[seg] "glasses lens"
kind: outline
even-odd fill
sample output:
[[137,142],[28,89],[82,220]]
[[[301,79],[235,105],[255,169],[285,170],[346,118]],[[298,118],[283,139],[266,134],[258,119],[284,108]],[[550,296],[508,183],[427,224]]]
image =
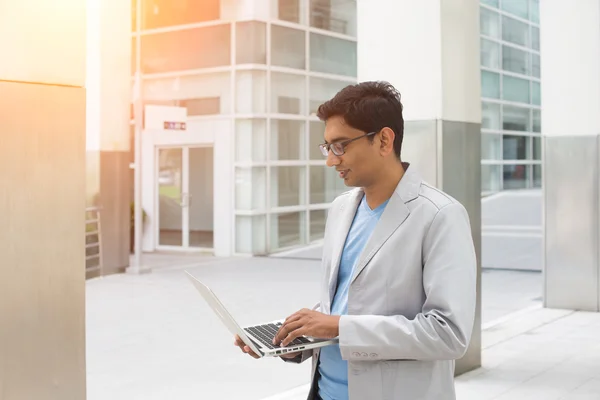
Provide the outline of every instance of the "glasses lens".
[[344,147],[342,144],[338,143],[335,143],[331,144],[331,149],[334,154],[338,156],[343,154],[344,152]]
[[328,154],[328,150],[326,145],[324,144],[320,144],[319,147],[320,150],[324,157],[325,155],[325,158]]

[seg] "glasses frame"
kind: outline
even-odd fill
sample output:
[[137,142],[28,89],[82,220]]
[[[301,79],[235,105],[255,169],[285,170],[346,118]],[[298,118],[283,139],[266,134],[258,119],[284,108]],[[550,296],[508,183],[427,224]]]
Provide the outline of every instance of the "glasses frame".
[[[373,131],[375,132],[370,132],[352,139],[345,140],[340,142],[328,143],[319,144],[319,148],[323,156],[327,157],[330,151],[336,156],[341,156],[345,154],[345,150],[346,146],[352,142],[360,139],[366,137],[377,134],[380,131]],[[339,146],[339,149],[335,149]]]

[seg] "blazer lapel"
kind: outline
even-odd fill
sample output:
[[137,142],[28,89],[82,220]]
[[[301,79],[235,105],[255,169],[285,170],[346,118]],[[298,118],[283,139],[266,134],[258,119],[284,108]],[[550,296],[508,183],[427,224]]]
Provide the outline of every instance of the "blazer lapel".
[[333,247],[332,265],[329,278],[329,292],[330,302],[333,301],[337,284],[338,271],[344,246],[358,206],[364,194],[363,189],[356,189],[349,194],[348,199],[341,205],[338,218],[339,224],[337,231],[336,229],[335,241]]
[[418,195],[422,181],[418,174],[414,171],[414,167],[409,168],[409,164],[405,163],[405,173],[391,197],[382,214],[362,253],[359,261],[354,270],[351,282],[352,283],[364,269],[377,252],[389,238],[402,224],[406,220],[410,213],[408,206],[405,204],[415,199]]

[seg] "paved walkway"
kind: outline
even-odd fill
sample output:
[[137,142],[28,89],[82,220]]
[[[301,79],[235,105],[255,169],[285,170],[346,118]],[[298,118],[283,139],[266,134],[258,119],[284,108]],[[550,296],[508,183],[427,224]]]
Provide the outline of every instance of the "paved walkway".
[[[205,256],[154,254],[145,256],[145,264],[155,267],[151,274],[137,276],[125,274],[93,279],[87,282],[87,350],[88,400],[156,400],[173,399],[182,400],[204,398],[258,400],[300,387],[309,380],[309,364],[289,365],[274,359],[255,360],[240,353],[232,344],[232,338],[204,302],[183,273],[186,269],[206,281],[241,324],[257,323],[286,316],[300,308],[313,305],[318,297],[319,262],[312,260],[269,258],[231,258],[219,259]],[[484,271],[482,276],[483,292],[483,324],[489,325],[521,309],[540,304],[541,273],[501,271]]]
[[[600,313],[589,313],[537,308],[513,316],[500,324],[487,328],[483,333],[483,367],[456,378],[457,400],[600,400]],[[305,400],[309,386],[303,385],[295,389],[266,398],[263,400]]]

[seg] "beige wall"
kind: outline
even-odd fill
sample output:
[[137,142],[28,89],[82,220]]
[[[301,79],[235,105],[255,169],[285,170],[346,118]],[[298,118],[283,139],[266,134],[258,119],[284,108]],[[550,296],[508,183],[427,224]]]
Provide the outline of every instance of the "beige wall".
[[83,1],[64,0],[57,3],[40,0],[0,1],[0,54],[11,55],[2,58],[0,65],[0,236],[0,400],[32,399],[41,400],[85,399],[85,273],[84,269],[85,145],[85,91],[83,87],[85,56],[85,10]]

